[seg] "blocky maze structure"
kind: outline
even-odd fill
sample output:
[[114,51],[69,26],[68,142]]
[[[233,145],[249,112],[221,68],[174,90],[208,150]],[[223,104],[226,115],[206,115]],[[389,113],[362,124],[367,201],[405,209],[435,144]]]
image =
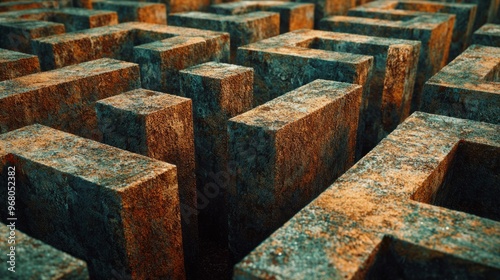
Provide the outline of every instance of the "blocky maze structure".
[[[17,1],[0,0],[0,245],[0,279],[414,279],[500,279],[500,29],[500,0],[437,1],[413,0],[297,0],[293,1],[181,0],[118,1],[111,0]],[[15,260],[16,274],[7,269],[11,260]]]

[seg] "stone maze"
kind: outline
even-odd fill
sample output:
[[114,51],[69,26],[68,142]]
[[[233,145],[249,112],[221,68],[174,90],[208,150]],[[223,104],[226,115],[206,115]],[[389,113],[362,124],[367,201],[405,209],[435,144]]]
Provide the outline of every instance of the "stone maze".
[[92,0],[26,1],[0,0],[0,279],[500,279],[500,0],[271,0]]

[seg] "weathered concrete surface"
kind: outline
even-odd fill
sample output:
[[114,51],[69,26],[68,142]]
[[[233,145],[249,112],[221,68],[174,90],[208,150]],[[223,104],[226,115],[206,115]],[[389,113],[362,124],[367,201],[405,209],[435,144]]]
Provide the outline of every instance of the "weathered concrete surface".
[[[427,14],[419,12],[389,10],[377,12],[362,11],[358,12],[351,10],[348,14],[354,13],[358,16],[337,16],[326,18],[321,21],[321,29],[326,30],[334,30],[337,32],[343,32],[360,34],[372,36],[397,38],[411,40],[417,40],[421,41],[421,46],[420,55],[412,102],[412,111],[417,109],[421,98],[423,85],[426,81],[446,65],[451,41],[453,28],[455,19],[455,15],[441,14],[437,13],[433,14]],[[356,17],[362,15],[364,17]]]
[[500,48],[500,24],[486,24],[483,26],[474,33],[472,41],[473,41],[473,44],[483,45],[487,46],[498,47]]
[[231,119],[228,124],[230,160],[234,163],[236,178],[229,186],[228,193],[229,221],[229,246],[235,258],[239,260],[319,194],[354,163],[357,126],[361,101],[362,87],[358,85],[322,80],[317,80]]
[[12,51],[4,49],[0,49],[0,81],[17,78],[18,77],[38,72],[40,71],[40,66],[39,62],[38,57],[33,55]]
[[142,87],[149,89],[175,94],[179,92],[179,77],[178,71],[208,61],[216,61],[227,62],[229,58],[229,35],[225,33],[170,26],[133,22],[135,23],[125,23],[107,27],[95,28],[84,31],[69,33],[33,41],[34,49],[41,59],[41,69],[51,69],[105,57],[109,57],[139,63],[141,70]]
[[167,24],[167,13],[166,6],[163,4],[135,2],[129,1],[120,1],[120,2],[97,0],[93,0],[92,3],[93,9],[100,10],[107,10],[116,11],[118,14],[118,18],[120,23],[133,21],[149,23],[160,24]]
[[431,113],[498,124],[500,124],[500,48],[489,47],[477,45],[473,45],[461,55],[426,82],[420,110]]
[[198,192],[202,203],[198,206],[200,225],[200,232],[221,244],[227,245],[227,231],[226,186],[227,182],[221,183],[219,176],[224,175],[223,180],[228,180],[227,175],[229,155],[228,148],[227,120],[251,109],[253,96],[253,69],[251,68],[221,63],[209,62],[180,71],[181,77],[181,95],[192,99],[193,103],[196,156],[196,168]]
[[455,3],[460,4],[460,3],[477,5],[477,11],[473,26],[473,31],[477,30],[486,23],[491,22],[489,23],[493,23],[499,18],[500,8],[500,0],[444,0],[446,1],[440,0],[428,0],[426,1],[438,2],[442,2]]
[[102,139],[102,135],[97,126],[97,119],[94,107],[96,101],[140,87],[139,67],[135,64],[111,59],[101,59],[46,72],[37,73],[0,82],[0,132],[4,133],[31,124],[38,123],[96,140]]
[[356,7],[356,0],[293,0],[293,2],[310,3],[315,4],[315,28],[319,27],[320,20],[327,16],[338,15],[345,15],[349,9]]
[[27,9],[50,8],[56,8],[71,7],[71,0],[46,1],[13,1],[5,0],[0,3],[0,12],[5,12],[23,10]]
[[186,270],[193,271],[196,266],[198,247],[198,220],[196,211],[191,214],[191,209],[196,210],[196,188],[195,163],[195,154],[192,107],[192,103],[190,99],[154,91],[138,89],[101,100],[96,103],[96,109],[99,129],[103,134],[103,143],[122,149],[141,154],[155,159],[177,165],[179,194],[182,212],[181,218],[183,231],[184,251],[187,264]]
[[[90,277],[97,279],[111,279],[116,272],[125,272],[132,279],[161,278],[180,279],[184,277],[182,238],[176,170],[175,166],[40,125],[32,125],[1,135],[0,144],[7,153],[1,177],[3,182],[7,182],[5,166],[16,166],[17,205],[23,205],[17,209],[19,228],[28,234],[88,262]],[[2,188],[1,201],[6,201],[5,192]]]
[[210,6],[209,11],[213,13],[225,15],[237,15],[259,11],[276,12],[280,14],[280,34],[300,29],[310,29],[314,28],[314,4],[300,3],[293,3],[282,1],[240,1],[242,2],[237,2],[214,5]]
[[25,19],[20,19],[0,18],[0,48],[3,48],[26,53],[33,53],[31,43],[33,39],[59,34],[65,33],[65,27],[63,24],[57,23],[33,20]]
[[[498,218],[498,188],[479,178],[485,175],[498,183],[500,143],[500,126],[416,112],[404,122],[400,127],[317,198],[273,234],[235,267],[234,279],[399,279],[472,279],[487,278],[494,279],[500,277],[500,224]],[[440,190],[446,174],[453,168],[453,158],[463,151],[464,145],[479,148],[482,152],[481,174],[474,170],[475,162],[470,162],[471,169],[468,174],[478,181],[468,188],[473,194],[465,203],[481,197],[488,212],[497,211],[497,221],[466,213],[430,205],[428,198]]]
[[[413,16],[419,14],[413,12],[431,13],[443,13],[455,15],[455,21],[453,29],[452,40],[450,46],[449,54],[447,62],[451,61],[461,53],[469,46],[473,32],[473,26],[476,13],[476,5],[468,4],[440,3],[426,1],[402,0],[396,0],[394,1],[384,0],[382,1],[375,1],[356,8],[349,12],[349,15],[354,16],[364,17],[366,13],[374,14],[381,13],[388,11],[400,12],[401,11],[411,11]],[[383,17],[381,14],[379,18]]]
[[[237,64],[254,68],[254,106],[258,106],[283,94],[318,79],[333,80],[362,85],[365,92],[369,92],[369,81],[372,73],[373,57],[369,56],[313,49],[309,48],[309,43],[313,38],[301,35],[311,32],[307,30],[299,30],[247,45],[239,48],[237,54]],[[305,48],[300,44],[306,44]]]
[[[84,280],[89,279],[87,264],[83,261],[71,256],[25,234],[14,227],[11,228],[11,221],[7,221],[6,224],[0,222],[0,236],[2,236],[2,241],[0,244],[0,249],[2,253],[0,256],[0,260],[4,266],[0,271],[0,279],[39,279]],[[6,254],[11,254],[11,246],[15,247],[15,272],[8,271],[10,257]],[[13,235],[15,239],[6,239]],[[16,243],[8,243],[8,241],[14,240]],[[15,233],[11,235],[12,231],[11,229],[15,229]]]
[[265,12],[254,12],[246,14],[234,15],[222,15],[200,12],[188,12],[186,13],[173,14],[169,16],[169,23],[170,25],[225,32],[229,33],[231,37],[231,61],[233,61],[238,47],[259,41],[271,37],[278,35],[280,31],[280,17],[279,13]]
[[92,28],[110,25],[118,24],[118,15],[112,11],[97,11],[78,8],[62,8],[58,9],[55,8],[51,9],[33,9],[9,12],[5,13],[0,13],[0,17],[23,19],[30,19],[40,21],[46,21],[64,24],[66,32],[70,32]]

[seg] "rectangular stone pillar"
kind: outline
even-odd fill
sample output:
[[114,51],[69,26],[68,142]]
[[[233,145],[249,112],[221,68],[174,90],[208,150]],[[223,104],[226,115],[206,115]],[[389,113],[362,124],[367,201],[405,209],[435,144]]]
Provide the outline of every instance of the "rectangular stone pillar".
[[500,24],[485,24],[473,34],[473,38],[472,40],[473,44],[475,44],[500,48]]
[[93,9],[98,10],[105,10],[116,11],[118,14],[118,18],[120,23],[133,21],[149,23],[160,24],[167,24],[167,12],[165,4],[152,3],[148,3],[127,1],[117,1],[97,0],[93,0],[92,3]]
[[0,81],[11,79],[30,74],[40,72],[40,66],[38,57],[33,55],[12,51],[4,49],[0,49]]

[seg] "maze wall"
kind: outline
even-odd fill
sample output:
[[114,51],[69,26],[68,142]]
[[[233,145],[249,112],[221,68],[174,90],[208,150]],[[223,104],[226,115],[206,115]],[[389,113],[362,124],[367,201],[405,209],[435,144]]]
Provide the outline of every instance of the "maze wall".
[[24,1],[0,0],[0,275],[0,279],[495,279],[500,277],[500,0],[441,1],[437,0],[298,0],[292,1],[236,0],[98,0]]

